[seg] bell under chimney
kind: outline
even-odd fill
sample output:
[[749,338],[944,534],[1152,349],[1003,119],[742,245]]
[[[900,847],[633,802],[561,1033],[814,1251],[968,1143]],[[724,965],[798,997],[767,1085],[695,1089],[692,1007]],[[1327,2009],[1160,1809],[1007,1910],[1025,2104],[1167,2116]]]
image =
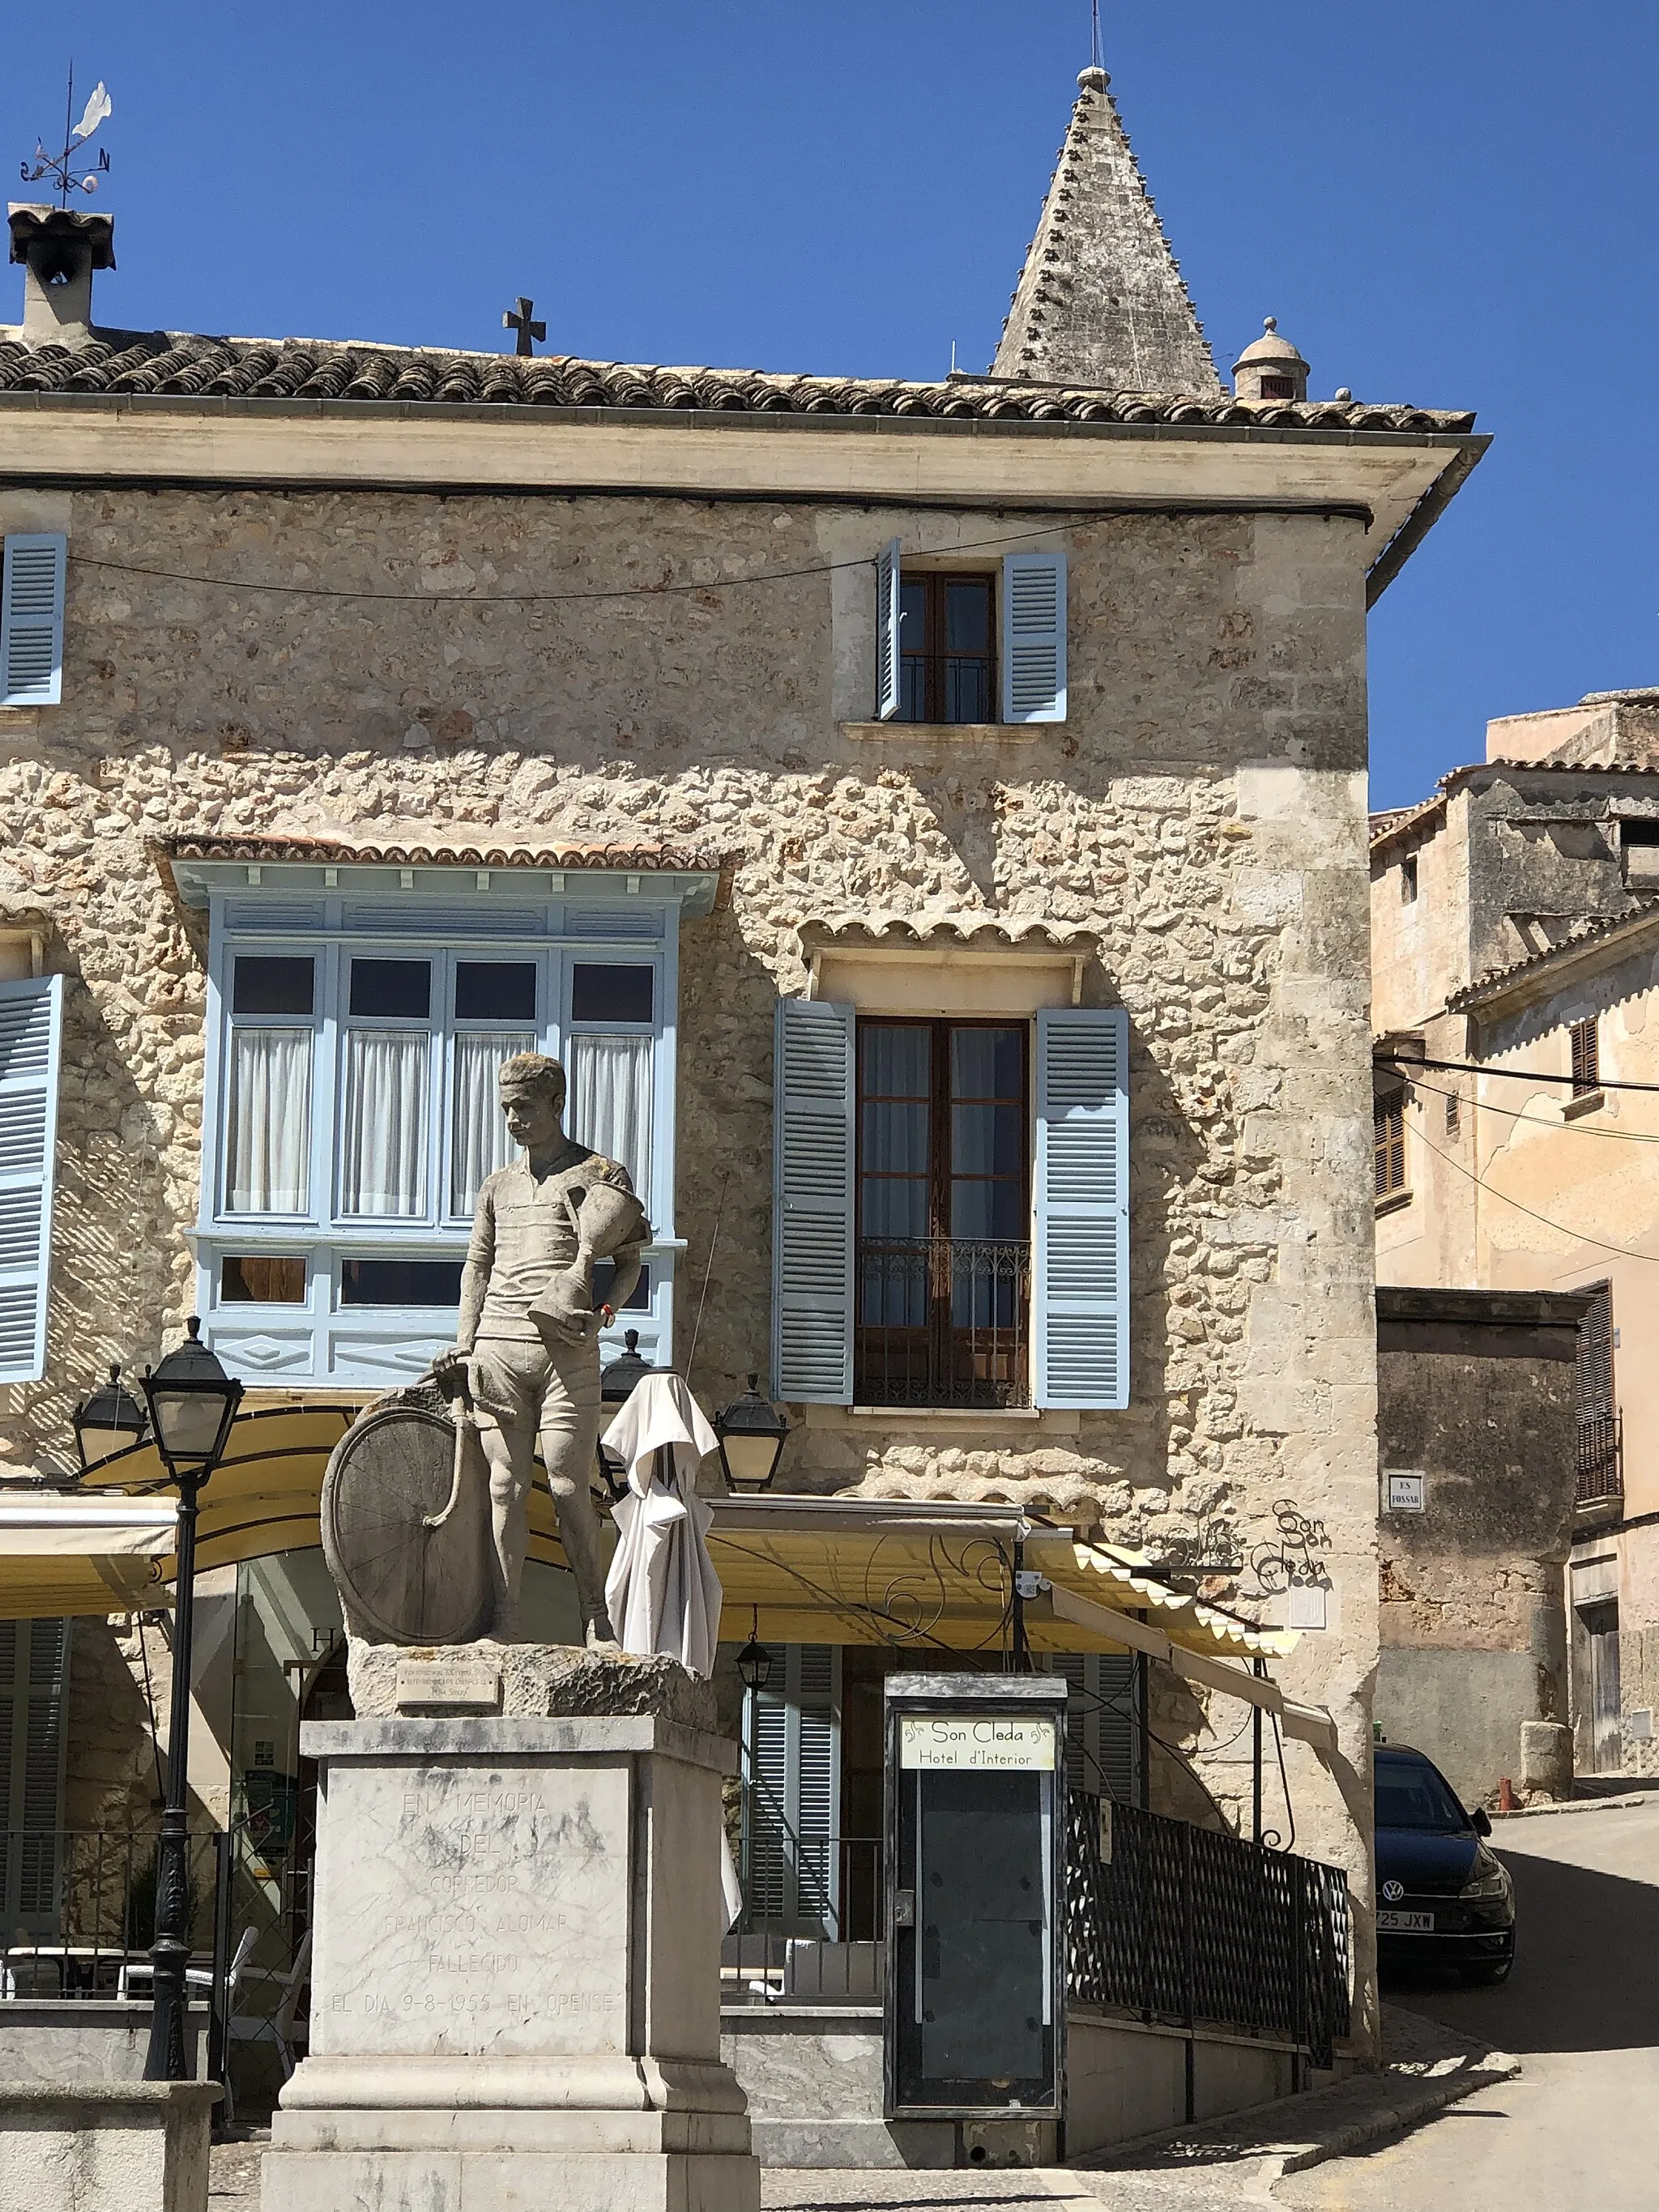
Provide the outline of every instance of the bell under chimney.
[[9,204],[10,262],[26,266],[22,337],[27,344],[80,346],[92,338],[92,285],[94,270],[114,268],[112,215],[33,204]]

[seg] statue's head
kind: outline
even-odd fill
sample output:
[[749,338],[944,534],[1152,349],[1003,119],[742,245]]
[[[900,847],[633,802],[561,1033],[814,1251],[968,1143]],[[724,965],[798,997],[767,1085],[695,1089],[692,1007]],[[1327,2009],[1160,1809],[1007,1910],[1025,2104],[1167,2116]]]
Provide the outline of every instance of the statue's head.
[[499,1092],[509,1133],[515,1142],[528,1150],[549,1146],[560,1136],[567,1089],[566,1073],[559,1060],[538,1053],[522,1053],[507,1060],[499,1072]]

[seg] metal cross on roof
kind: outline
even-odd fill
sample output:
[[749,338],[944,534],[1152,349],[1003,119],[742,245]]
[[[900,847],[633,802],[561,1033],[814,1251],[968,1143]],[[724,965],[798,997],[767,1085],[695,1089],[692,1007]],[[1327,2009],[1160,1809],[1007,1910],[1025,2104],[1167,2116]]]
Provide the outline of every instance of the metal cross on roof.
[[534,301],[520,295],[516,300],[515,310],[503,311],[502,327],[516,331],[516,353],[520,357],[532,356],[534,342],[546,340],[546,325],[544,321],[533,319]]

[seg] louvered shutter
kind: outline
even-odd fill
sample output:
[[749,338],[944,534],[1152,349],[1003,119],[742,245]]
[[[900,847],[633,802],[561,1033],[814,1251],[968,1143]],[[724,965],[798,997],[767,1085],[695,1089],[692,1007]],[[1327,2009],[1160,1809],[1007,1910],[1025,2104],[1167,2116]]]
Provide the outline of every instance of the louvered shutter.
[[58,703],[60,700],[66,567],[66,539],[62,534],[21,533],[6,536],[3,544],[3,576],[0,580],[0,705],[16,707]]
[[835,1940],[839,1924],[838,1850],[840,1776],[838,1694],[839,1653],[832,1645],[790,1646],[781,1655],[768,1689],[750,1695],[747,1736],[750,1757],[745,1918],[750,1929],[798,1937]]
[[58,1933],[63,1841],[61,1831],[66,1745],[65,1719],[70,1625],[66,1620],[48,1619],[0,1625],[0,1905],[7,1927],[34,1935]]
[[1127,1159],[1127,1017],[1121,1009],[1039,1011],[1036,1018],[1037,1077],[1032,1327],[1036,1405],[1084,1409],[1121,1409],[1128,1404]]
[[1066,1769],[1068,1787],[1127,1803],[1138,1802],[1139,1730],[1134,1707],[1135,1662],[1132,1654],[1061,1653],[1050,1657],[1050,1670],[1067,1680]]
[[847,1404],[852,1398],[853,1344],[854,1012],[851,1006],[806,1000],[782,1000],[777,1006],[775,1063],[774,1389],[786,1401]]
[[36,1381],[44,1375],[47,1297],[61,1035],[63,978],[52,977],[0,982],[0,1382]]
[[1002,624],[1002,720],[1015,724],[1065,721],[1066,715],[1066,562],[1063,553],[1035,553],[1006,556],[1003,565]]
[[900,623],[901,619],[901,575],[900,540],[893,538],[877,558],[877,649],[876,719],[890,719],[896,714],[900,695],[901,671]]

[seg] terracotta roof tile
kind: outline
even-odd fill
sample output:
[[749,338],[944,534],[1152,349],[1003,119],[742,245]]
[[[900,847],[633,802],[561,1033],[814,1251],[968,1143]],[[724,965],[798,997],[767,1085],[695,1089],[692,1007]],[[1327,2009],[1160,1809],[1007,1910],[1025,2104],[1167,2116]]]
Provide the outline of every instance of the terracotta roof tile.
[[179,836],[153,841],[148,848],[160,860],[241,860],[264,865],[281,862],[449,866],[495,869],[526,868],[623,872],[716,873],[721,866],[720,856],[702,849],[663,844],[559,842],[452,844],[441,842],[369,843],[320,836],[270,835],[209,836]]
[[1516,982],[1555,963],[1575,961],[1584,951],[1659,919],[1659,898],[1649,898],[1612,917],[1587,917],[1575,924],[1568,935],[1557,944],[1504,967],[1486,971],[1463,989],[1448,996],[1448,1012],[1463,1012],[1507,992]]
[[111,394],[225,399],[641,410],[699,409],[723,412],[1134,423],[1459,434],[1473,428],[1473,412],[1322,401],[1292,404],[1239,402],[1221,392],[1151,393],[964,377],[934,382],[812,377],[758,372],[468,354],[327,341],[237,339],[165,333],[105,332],[82,349],[27,345],[15,337],[0,340],[0,394]]

